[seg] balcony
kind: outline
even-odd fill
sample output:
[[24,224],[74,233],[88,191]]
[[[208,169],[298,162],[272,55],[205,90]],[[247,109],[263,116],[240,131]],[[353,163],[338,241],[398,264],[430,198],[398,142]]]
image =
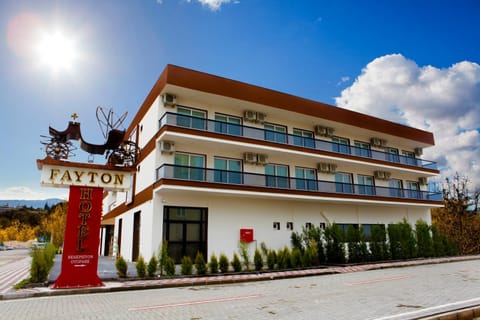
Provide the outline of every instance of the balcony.
[[442,201],[442,193],[417,190],[413,190],[352,184],[308,179],[302,179],[279,176],[275,176],[241,172],[194,167],[165,164],[156,169],[156,177],[157,181],[164,179],[227,185],[233,188],[239,188],[246,186],[259,189],[281,190],[288,192],[298,192],[310,194],[313,196],[338,196],[345,197],[345,195],[365,199],[379,200],[380,199],[388,200],[395,199],[433,201]]
[[160,129],[166,125],[187,128],[229,136],[243,137],[260,141],[266,141],[286,145],[301,147],[307,149],[324,151],[339,154],[355,156],[360,158],[380,160],[392,163],[406,165],[433,170],[437,170],[436,162],[411,157],[358,147],[322,140],[293,135],[279,132],[225,122],[171,113],[166,113],[159,121]]

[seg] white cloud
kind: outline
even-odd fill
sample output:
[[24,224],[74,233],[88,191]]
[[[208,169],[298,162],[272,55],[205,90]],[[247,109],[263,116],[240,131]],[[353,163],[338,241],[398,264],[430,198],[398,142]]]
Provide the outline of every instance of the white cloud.
[[381,56],[369,63],[351,86],[342,91],[341,96],[336,98],[337,106],[384,118],[433,132],[437,146],[425,150],[425,159],[437,161],[443,177],[451,176],[457,172],[468,177],[478,188],[480,184],[480,72],[480,65],[474,62],[464,61],[442,69],[431,66],[420,67],[414,61],[407,59],[400,54]]
[[342,76],[340,80],[337,84],[337,86],[342,85],[342,84],[347,82],[351,79],[350,78],[349,76]]
[[56,189],[54,188],[42,189],[42,191],[37,191],[25,186],[16,186],[3,189],[0,189],[0,200],[42,200],[50,198],[68,199],[68,189]]
[[[221,5],[229,3],[239,3],[239,1],[237,0],[195,0],[205,6],[209,7],[212,11],[215,11],[220,9]],[[188,2],[191,2],[193,0],[188,0]]]

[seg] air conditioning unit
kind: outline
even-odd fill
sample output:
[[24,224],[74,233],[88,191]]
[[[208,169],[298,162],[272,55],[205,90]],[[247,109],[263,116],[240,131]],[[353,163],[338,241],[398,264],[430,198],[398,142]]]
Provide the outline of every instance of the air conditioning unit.
[[374,137],[370,139],[371,144],[376,147],[386,147],[387,143],[387,141],[383,139]]
[[335,164],[329,164],[329,173],[336,173],[337,165]]
[[265,122],[266,118],[266,114],[258,112],[256,112],[256,122],[263,123]]
[[316,125],[315,128],[315,134],[319,136],[329,137],[333,136],[335,130],[333,128],[321,126],[322,125]]
[[244,155],[244,161],[248,163],[256,163],[257,161],[257,154],[255,153],[249,152],[245,152]]
[[257,157],[257,164],[259,164],[263,165],[268,163],[268,155],[264,154],[258,154]]
[[175,106],[176,102],[176,96],[172,94],[166,93],[162,95],[162,101],[165,107],[166,106],[171,107]]
[[418,179],[420,185],[427,185],[427,178],[425,177],[420,177],[419,180]]
[[381,180],[385,179],[385,172],[383,171],[375,171],[374,173],[374,177],[377,179],[381,179]]
[[390,172],[382,171],[376,171],[374,172],[374,176],[376,179],[385,180],[389,180],[391,176],[391,174]]
[[415,148],[414,152],[416,156],[422,156],[423,154],[423,148],[422,148],[418,147],[420,148]]
[[329,164],[327,163],[318,163],[317,168],[320,172],[324,173],[328,173],[330,169]]
[[255,122],[257,119],[257,112],[248,110],[244,112],[244,120],[246,121]]
[[168,141],[164,140],[160,142],[160,147],[161,153],[167,153],[171,154],[171,153],[175,152],[175,143],[171,141]]

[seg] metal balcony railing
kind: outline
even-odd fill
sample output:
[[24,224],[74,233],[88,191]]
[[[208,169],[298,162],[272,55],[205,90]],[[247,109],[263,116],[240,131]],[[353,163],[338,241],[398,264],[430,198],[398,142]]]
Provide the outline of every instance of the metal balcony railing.
[[314,195],[317,193],[346,194],[376,197],[438,201],[442,201],[442,193],[425,191],[393,188],[354,184],[308,179],[303,179],[242,172],[194,167],[165,164],[156,169],[156,175],[157,181],[164,179],[168,179],[203,182],[225,184],[233,187],[242,185],[263,188],[271,188],[289,190],[298,190],[310,192]]
[[287,145],[302,147],[308,149],[321,150],[341,154],[346,154],[356,156],[361,158],[381,160],[389,162],[436,170],[437,166],[435,162],[416,158],[374,150],[322,140],[294,135],[275,131],[252,127],[225,122],[167,112],[159,121],[159,127],[161,128],[166,125],[188,128],[201,131],[212,132],[229,136],[238,136],[263,141],[267,141]]

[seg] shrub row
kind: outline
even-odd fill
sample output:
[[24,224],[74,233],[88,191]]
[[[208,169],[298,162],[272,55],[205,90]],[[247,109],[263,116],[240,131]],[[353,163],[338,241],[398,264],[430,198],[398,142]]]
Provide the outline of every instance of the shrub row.
[[[391,224],[386,228],[381,225],[375,225],[371,227],[370,237],[367,241],[361,226],[350,225],[345,232],[335,223],[326,226],[324,230],[319,227],[304,228],[301,233],[292,231],[291,238],[291,248],[287,246],[277,250],[270,249],[263,243],[254,252],[253,260],[251,259],[248,244],[240,242],[238,252],[233,253],[231,260],[222,252],[218,257],[213,253],[207,263],[202,253],[198,252],[194,260],[187,256],[181,258],[180,275],[192,275],[194,271],[198,275],[247,271],[278,270],[296,268],[302,268],[328,264],[358,263],[370,261],[378,261],[447,256],[457,255],[456,247],[439,233],[434,226],[428,226],[426,222],[418,220],[414,230],[405,219],[399,223]],[[157,256],[153,255],[147,264],[141,256],[136,264],[137,277],[154,277],[158,275],[174,276],[176,272],[174,260],[168,256],[168,243],[164,241]],[[127,277],[127,265],[121,256],[116,262],[118,277]]]

